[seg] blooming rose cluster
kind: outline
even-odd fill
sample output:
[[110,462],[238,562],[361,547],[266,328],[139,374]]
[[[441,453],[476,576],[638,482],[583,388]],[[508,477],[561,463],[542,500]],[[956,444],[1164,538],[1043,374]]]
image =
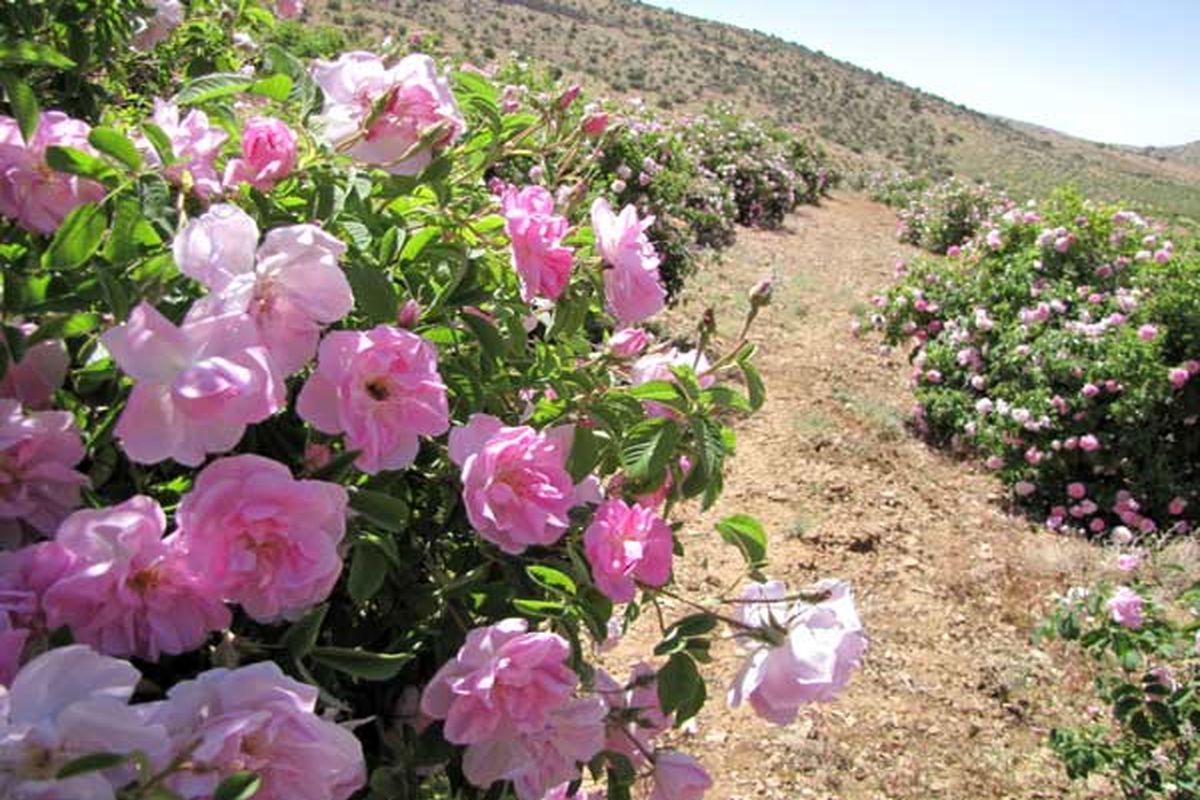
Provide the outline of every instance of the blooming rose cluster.
[[515,187],[508,187],[501,196],[501,206],[505,221],[505,229],[510,238],[514,265],[520,277],[522,297],[527,302],[539,297],[555,300],[561,295],[569,280],[573,259],[573,248],[561,245],[569,226],[567,219],[554,213],[554,199],[548,190],[539,186],[529,186],[518,191]]
[[97,202],[105,196],[105,187],[93,181],[53,170],[46,164],[46,149],[52,146],[71,147],[92,155],[97,154],[88,142],[90,126],[59,111],[43,111],[39,117],[37,127],[27,143],[23,137],[17,120],[0,115],[0,215],[16,220],[21,226],[34,233],[48,235],[56,231],[69,212],[86,202]]
[[365,764],[360,742],[352,733],[314,713],[318,690],[287,678],[274,663],[264,662],[232,670],[216,669],[175,685],[161,702],[130,704],[141,675],[130,663],[99,654],[83,644],[56,648],[28,662],[0,695],[0,796],[18,798],[63,798],[67,800],[114,800],[117,791],[132,784],[136,776],[131,762],[58,780],[54,776],[63,766],[78,758],[99,752],[131,756],[139,753],[155,771],[168,771],[165,780],[172,793],[187,800],[210,798],[221,780],[237,772],[254,771],[262,782],[255,796],[267,800],[345,800],[366,783]]

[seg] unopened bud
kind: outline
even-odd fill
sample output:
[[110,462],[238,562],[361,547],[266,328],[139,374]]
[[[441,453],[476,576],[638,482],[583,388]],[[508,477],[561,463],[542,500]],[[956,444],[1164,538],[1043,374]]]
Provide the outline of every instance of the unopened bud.
[[764,279],[755,284],[751,289],[749,293],[749,297],[752,307],[759,308],[769,305],[771,301],[773,290],[772,280]]
[[557,104],[559,108],[564,110],[568,108],[575,100],[579,95],[582,88],[578,85],[571,85],[558,99]]
[[716,332],[716,327],[715,312],[713,308],[709,307],[704,312],[701,319],[699,327],[700,331],[703,336],[710,336]]
[[421,313],[421,307],[414,299],[410,298],[400,307],[397,318],[397,322],[399,326],[406,329],[410,329],[414,328],[419,320]]

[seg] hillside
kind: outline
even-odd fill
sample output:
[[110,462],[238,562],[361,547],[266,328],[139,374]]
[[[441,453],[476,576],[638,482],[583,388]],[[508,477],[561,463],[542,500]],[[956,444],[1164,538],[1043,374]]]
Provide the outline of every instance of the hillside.
[[701,109],[710,102],[729,102],[821,137],[856,166],[899,165],[915,171],[951,172],[992,181],[1019,195],[1037,194],[1066,181],[1097,197],[1131,200],[1170,212],[1200,218],[1200,166],[1194,144],[1188,154],[1148,154],[1094,143],[993,118],[776,37],[623,0],[381,0],[351,3],[347,0],[317,0],[312,6],[317,17],[365,34],[438,33],[447,49],[483,63],[515,53],[545,61],[602,92],[642,96],[651,105],[668,111]]

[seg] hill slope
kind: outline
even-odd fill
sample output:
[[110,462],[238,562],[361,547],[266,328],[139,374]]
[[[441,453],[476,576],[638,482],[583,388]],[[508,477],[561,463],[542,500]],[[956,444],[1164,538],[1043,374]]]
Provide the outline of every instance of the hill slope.
[[650,104],[669,110],[696,110],[711,102],[728,102],[816,135],[838,146],[850,159],[866,165],[898,164],[914,171],[953,172],[998,183],[1018,195],[1038,194],[1067,181],[1098,197],[1131,200],[1200,219],[1200,162],[1174,153],[1162,159],[1133,150],[1102,145],[990,117],[782,39],[625,0],[428,0],[317,0],[316,13],[333,22],[378,33],[438,32],[449,49],[482,63],[514,52],[542,60],[606,93],[642,95]]

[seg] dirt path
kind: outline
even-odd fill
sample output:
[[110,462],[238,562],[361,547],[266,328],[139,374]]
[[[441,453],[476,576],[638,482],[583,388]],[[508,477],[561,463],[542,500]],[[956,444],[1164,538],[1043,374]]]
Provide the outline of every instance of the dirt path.
[[[781,233],[743,232],[724,263],[707,268],[672,315],[672,324],[690,329],[705,305],[714,304],[722,335],[733,336],[746,309],[745,289],[762,276],[775,275],[776,295],[755,333],[769,398],[761,414],[739,426],[739,447],[722,501],[708,513],[688,519],[683,535],[688,554],[681,580],[688,593],[703,596],[729,581],[741,567],[737,555],[712,534],[712,522],[736,510],[754,512],[770,532],[771,575],[795,585],[830,575],[852,581],[871,641],[867,663],[841,702],[813,710],[787,729],[766,726],[747,709],[730,712],[719,697],[711,700],[687,749],[700,755],[718,779],[711,796],[717,800],[745,798],[1070,798],[1054,755],[1044,745],[1052,714],[1050,690],[1059,678],[1050,659],[1029,644],[1029,633],[1049,594],[1089,567],[1090,549],[1063,541],[1003,513],[1001,484],[972,466],[930,449],[909,435],[903,423],[911,403],[904,354],[880,355],[877,341],[856,339],[848,331],[855,307],[889,282],[895,260],[917,252],[896,242],[892,212],[855,195],[843,193],[816,209],[804,208]],[[740,662],[732,646],[723,646],[708,673],[719,693]]]

